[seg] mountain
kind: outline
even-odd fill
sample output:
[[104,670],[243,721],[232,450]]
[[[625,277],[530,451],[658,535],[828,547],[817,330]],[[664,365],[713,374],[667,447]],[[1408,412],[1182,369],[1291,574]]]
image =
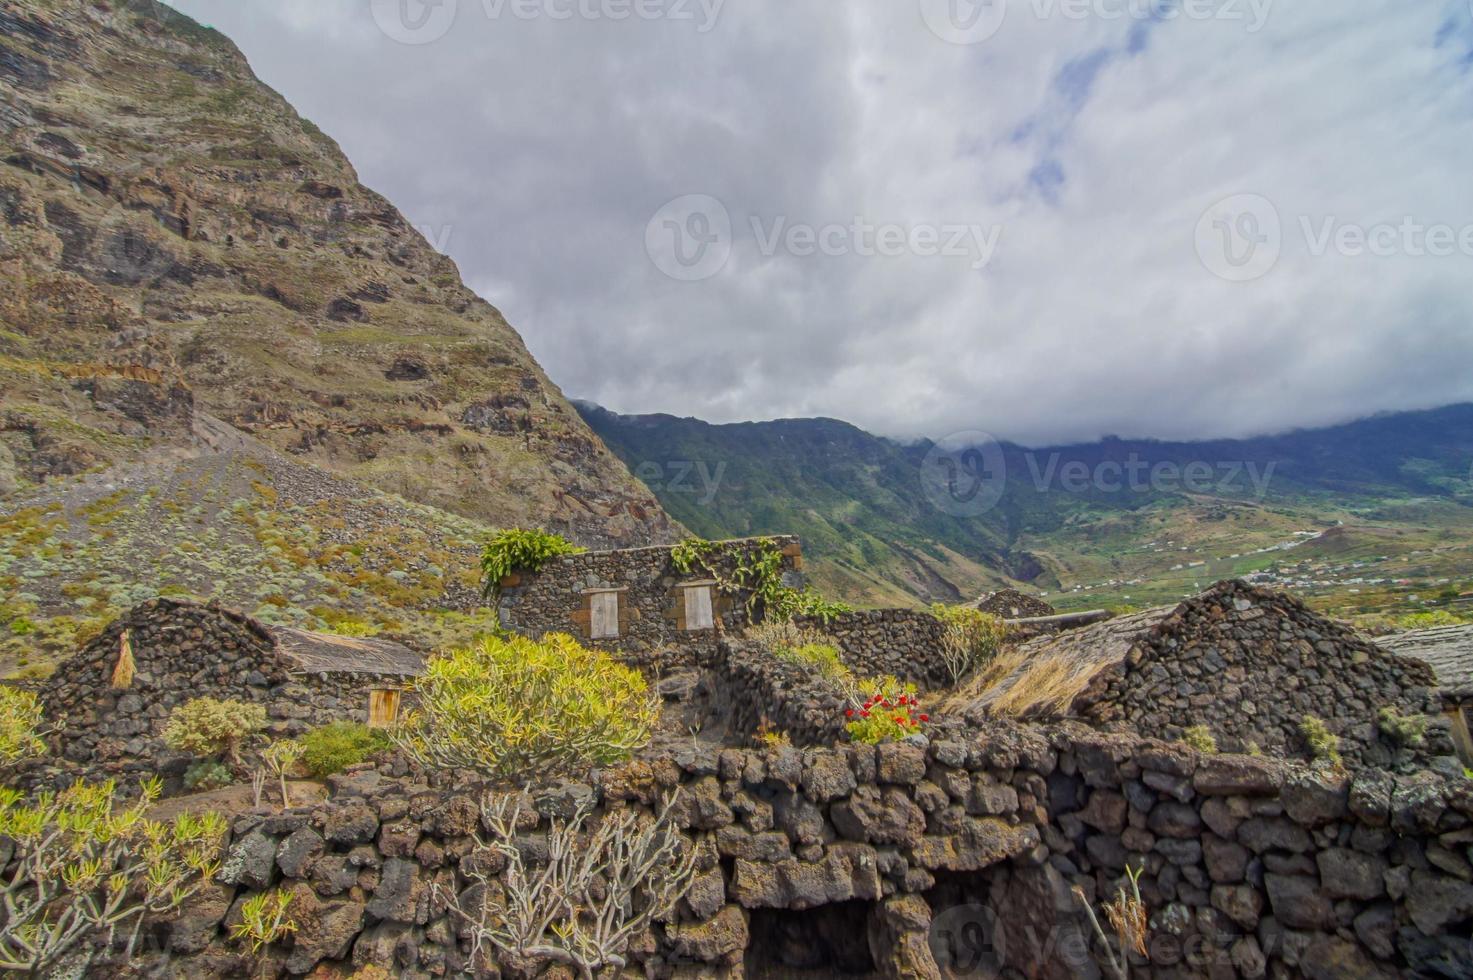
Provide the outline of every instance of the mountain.
[[654,499],[591,433],[500,313],[465,287],[453,262],[433,250],[386,199],[364,187],[336,144],[255,77],[230,40],[151,0],[102,3],[73,0],[0,2],[0,340],[0,492],[18,492],[57,478],[199,447],[197,415],[208,416],[282,454],[417,502],[497,525],[540,525],[590,545],[623,546],[670,540],[678,531]]
[[[1006,583],[1049,594],[1057,606],[1132,605],[1175,598],[1220,577],[1261,573],[1357,612],[1396,606],[1414,587],[1444,589],[1473,572],[1473,404],[1374,417],[1344,425],[1249,439],[1179,442],[1110,438],[1089,444],[1033,449],[1005,442],[977,447],[895,442],[828,418],[720,425],[665,415],[623,416],[580,402],[582,416],[679,521],[703,537],[786,531],[802,534],[816,582],[836,595],[864,604],[960,599]],[[986,490],[973,500],[964,491]]]

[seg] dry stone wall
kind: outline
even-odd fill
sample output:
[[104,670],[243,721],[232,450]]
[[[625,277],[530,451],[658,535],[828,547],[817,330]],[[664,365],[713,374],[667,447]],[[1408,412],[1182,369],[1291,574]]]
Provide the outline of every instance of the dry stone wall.
[[1185,603],[1136,641],[1126,656],[1100,673],[1074,706],[1081,718],[1144,735],[1176,739],[1189,725],[1208,725],[1224,748],[1242,748],[1253,742],[1268,754],[1305,757],[1310,753],[1299,727],[1306,717],[1319,717],[1341,741],[1341,753],[1353,764],[1411,768],[1454,753],[1444,725],[1438,721],[1429,731],[1426,744],[1401,750],[1380,735],[1377,717],[1386,706],[1404,715],[1441,716],[1435,676],[1423,662],[1391,655],[1352,630],[1314,613],[1287,593],[1227,581]]
[[[696,884],[670,917],[636,939],[629,952],[636,971],[655,977],[779,976],[816,955],[885,977],[939,977],[942,970],[987,965],[1041,979],[1099,975],[1073,886],[1095,899],[1111,898],[1126,866],[1142,867],[1141,890],[1150,914],[1149,958],[1132,971],[1138,977],[1455,977],[1473,974],[1469,937],[1473,919],[1473,793],[1468,783],[1367,771],[1353,777],[1244,756],[1200,756],[1177,745],[1056,728],[1000,730],[982,736],[942,731],[928,744],[736,750],[693,744],[592,777],[532,791],[540,826],[526,825],[517,845],[534,858],[549,822],[593,797],[601,808],[652,807],[679,786],[675,818],[701,854]],[[166,937],[173,968],[197,976],[305,974],[323,964],[346,968],[374,965],[409,979],[491,971],[471,961],[469,943],[448,902],[470,885],[463,871],[487,859],[478,790],[445,790],[368,769],[332,778],[333,800],[315,809],[240,816],[220,881],[191,906]],[[293,893],[298,932],[251,963],[222,937],[248,894],[279,886]]]
[[831,637],[837,645],[846,664],[852,669],[866,676],[892,675],[902,680],[915,683],[923,690],[935,689],[951,681],[939,652],[944,626],[928,612],[908,609],[885,609],[843,613],[825,620],[815,617],[801,617],[798,624]]

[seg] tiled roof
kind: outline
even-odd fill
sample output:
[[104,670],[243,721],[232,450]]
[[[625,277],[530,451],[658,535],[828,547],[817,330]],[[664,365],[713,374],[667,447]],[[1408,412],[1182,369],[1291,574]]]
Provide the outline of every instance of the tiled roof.
[[375,675],[418,676],[424,672],[424,660],[421,655],[400,644],[385,640],[320,634],[282,626],[267,626],[281,653],[303,670],[316,673],[355,673]]
[[1408,632],[1375,639],[1379,645],[1399,655],[1413,657],[1427,663],[1436,673],[1439,685],[1445,688],[1473,688],[1473,625],[1463,625]]

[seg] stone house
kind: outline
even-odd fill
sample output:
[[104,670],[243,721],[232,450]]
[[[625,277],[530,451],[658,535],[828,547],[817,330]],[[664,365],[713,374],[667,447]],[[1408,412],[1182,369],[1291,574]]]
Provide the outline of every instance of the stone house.
[[1399,655],[1412,657],[1427,663],[1436,675],[1443,701],[1443,714],[1448,720],[1459,755],[1465,765],[1473,766],[1473,624],[1414,631],[1378,638],[1379,645]]
[[[1288,594],[1229,580],[1175,606],[1158,608],[1022,643],[1006,660],[1013,670],[983,689],[967,692],[958,700],[964,714],[975,723],[1004,714],[1038,720],[1076,718],[1106,729],[1176,740],[1189,728],[1205,726],[1227,752],[1257,749],[1278,756],[1308,756],[1309,748],[1300,727],[1307,717],[1319,718],[1341,742],[1341,754],[1351,763],[1386,766],[1409,760],[1379,735],[1378,712],[1389,707],[1404,715],[1438,714],[1441,702],[1432,669],[1418,659],[1394,656],[1349,627],[1319,615]],[[1434,727],[1420,762],[1452,752],[1444,733]]]
[[148,770],[169,753],[160,736],[172,709],[194,698],[236,699],[265,705],[268,716],[268,735],[289,738],[317,725],[342,720],[386,724],[392,721],[407,680],[424,672],[424,658],[406,647],[384,640],[329,636],[265,624],[217,605],[161,597],[132,608],[59,668],[40,688],[41,705],[58,754],[73,764],[108,767],[109,771]]
[[768,547],[780,552],[782,583],[796,589],[803,586],[801,545],[795,536],[775,536],[722,542],[707,563],[683,572],[673,561],[671,545],[586,553],[553,558],[536,572],[519,572],[501,581],[497,601],[502,625],[533,638],[551,632],[567,632],[591,646],[628,653],[652,652],[668,646],[713,651],[718,634],[740,631],[763,614],[759,603],[752,603],[752,592],[734,584],[740,566]]

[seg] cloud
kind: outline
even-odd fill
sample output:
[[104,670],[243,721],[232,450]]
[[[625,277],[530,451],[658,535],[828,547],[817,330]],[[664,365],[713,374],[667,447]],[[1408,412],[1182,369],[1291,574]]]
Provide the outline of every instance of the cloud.
[[[1419,4],[1382,0],[1313,4],[1274,0],[1008,0],[997,33],[974,44],[946,43],[928,25],[932,0],[838,4],[813,0],[443,0],[438,8],[413,0],[177,0],[176,6],[234,37],[262,76],[342,144],[366,183],[387,194],[415,224],[438,230],[471,285],[502,309],[555,380],[568,392],[625,412],[666,411],[719,421],[824,414],[898,437],[980,428],[1030,443],[1086,439],[1105,433],[1183,438],[1246,434],[1473,398],[1473,254],[1424,255],[1429,228],[1473,228],[1467,153],[1473,142],[1473,14],[1464,0]],[[732,222],[721,271],[690,283],[665,276],[646,252],[646,225],[667,201],[694,193],[718,199]],[[1269,202],[1263,213],[1206,214],[1214,204],[1245,194]],[[991,259],[978,271],[976,247],[942,248],[954,230],[962,243],[997,235]],[[1276,254],[1251,253],[1275,216],[1283,233]],[[895,255],[878,246],[887,225],[906,242]],[[1209,270],[1257,272],[1236,283]],[[433,40],[403,34],[422,20]],[[1379,244],[1356,255],[1357,232]],[[1315,254],[1325,226],[1333,243]]]

